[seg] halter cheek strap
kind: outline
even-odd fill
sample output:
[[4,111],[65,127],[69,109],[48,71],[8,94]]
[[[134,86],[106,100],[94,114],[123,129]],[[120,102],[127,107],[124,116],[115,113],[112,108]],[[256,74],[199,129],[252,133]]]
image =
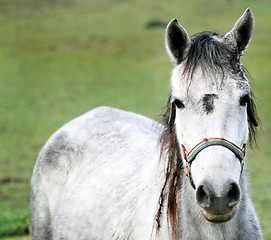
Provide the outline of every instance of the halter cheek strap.
[[235,144],[228,140],[224,138],[205,138],[194,147],[193,147],[191,151],[188,152],[183,144],[181,144],[182,149],[184,158],[186,163],[186,176],[188,177],[191,184],[194,189],[195,189],[195,185],[192,178],[191,171],[191,165],[192,163],[195,159],[198,154],[204,149],[210,146],[222,146],[232,151],[239,160],[241,165],[241,174],[242,174],[244,162],[245,153],[246,149],[246,144],[243,144],[242,148],[241,148]]

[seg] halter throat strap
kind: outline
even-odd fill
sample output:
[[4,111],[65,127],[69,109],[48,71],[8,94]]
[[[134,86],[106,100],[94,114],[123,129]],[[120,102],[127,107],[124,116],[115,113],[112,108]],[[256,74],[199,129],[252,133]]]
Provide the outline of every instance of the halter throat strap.
[[192,186],[195,190],[195,186],[192,177],[190,168],[192,163],[195,159],[198,154],[204,149],[210,146],[222,146],[232,151],[239,160],[241,165],[241,173],[242,175],[243,168],[246,149],[246,144],[243,144],[242,148],[241,148],[235,144],[228,140],[224,138],[205,138],[194,147],[188,152],[183,144],[181,144],[182,149],[184,158],[185,158],[186,164],[186,175],[189,179]]

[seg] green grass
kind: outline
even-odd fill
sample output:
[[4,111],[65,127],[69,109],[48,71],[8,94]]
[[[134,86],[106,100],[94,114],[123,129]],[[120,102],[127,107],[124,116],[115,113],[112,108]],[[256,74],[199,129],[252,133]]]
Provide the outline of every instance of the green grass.
[[0,232],[2,236],[7,234],[4,233],[8,233],[8,235],[10,235],[27,234],[28,232],[28,227],[30,224],[30,214],[28,210],[28,209],[17,209],[13,210],[5,211],[1,214],[0,223]]
[[36,157],[41,147],[52,133],[64,123],[96,106],[108,105],[140,113],[155,118],[161,113],[161,108],[165,105],[168,92],[171,66],[164,49],[164,28],[146,29],[148,22],[155,20],[167,22],[176,16],[190,34],[206,30],[218,30],[223,33],[229,30],[247,6],[251,7],[256,17],[256,27],[253,40],[243,60],[254,79],[253,84],[257,98],[259,114],[262,120],[262,128],[259,133],[259,149],[249,153],[248,167],[249,167],[252,196],[260,218],[266,239],[271,239],[271,194],[269,190],[271,182],[269,157],[271,153],[269,145],[271,138],[270,112],[271,98],[270,64],[271,50],[269,46],[271,39],[271,8],[268,0],[251,1],[243,0],[220,0],[216,1],[202,0],[174,0],[167,2],[136,0],[132,1],[80,0],[76,1],[66,0],[60,1],[10,0],[0,0],[0,147],[0,237],[17,234],[24,234],[28,226],[30,217],[29,206],[29,183]]
[[1,238],[1,240],[29,240],[32,238],[29,236],[18,236],[16,237],[9,237]]

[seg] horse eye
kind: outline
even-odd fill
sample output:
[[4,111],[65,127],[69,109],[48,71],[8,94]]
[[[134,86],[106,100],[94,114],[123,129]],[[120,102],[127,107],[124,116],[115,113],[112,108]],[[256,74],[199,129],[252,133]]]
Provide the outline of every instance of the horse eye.
[[242,106],[246,106],[246,105],[250,99],[251,98],[249,94],[247,94],[243,96],[240,98],[240,105]]
[[174,101],[173,102],[178,109],[183,109],[185,106],[182,101],[178,100],[179,99],[174,99]]

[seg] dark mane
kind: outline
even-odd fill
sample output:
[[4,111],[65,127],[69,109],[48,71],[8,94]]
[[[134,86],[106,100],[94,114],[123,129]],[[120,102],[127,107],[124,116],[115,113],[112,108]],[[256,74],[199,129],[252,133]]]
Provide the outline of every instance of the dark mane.
[[[191,38],[191,45],[186,57],[183,62],[184,66],[183,76],[186,76],[186,79],[191,82],[194,73],[197,67],[201,67],[203,74],[210,74],[222,73],[222,77],[221,81],[223,81],[225,74],[233,74],[239,78],[246,81],[249,79],[249,75],[240,62],[240,57],[237,51],[230,49],[223,44],[222,41],[218,41],[219,35],[216,33],[208,32],[204,32],[196,35]],[[176,229],[178,225],[178,190],[180,190],[182,185],[182,179],[184,172],[175,130],[175,106],[171,101],[171,96],[169,96],[166,109],[161,121],[165,128],[160,138],[161,150],[161,156],[166,155],[168,159],[168,163],[166,173],[165,182],[160,195],[159,204],[159,208],[156,215],[157,228],[156,229],[158,234],[160,225],[160,217],[165,200],[167,200],[167,215],[171,225],[172,239],[176,239]],[[253,100],[253,93],[251,92],[252,97],[249,101],[247,107],[247,111],[249,127],[249,138],[251,145],[256,142],[256,128],[258,125],[258,119],[255,104]]]
[[217,39],[221,38],[217,33],[213,32],[202,32],[191,37],[191,45],[189,51],[185,60],[184,61],[185,66],[184,67],[184,74],[188,76],[189,79],[191,79],[193,75],[196,68],[200,66],[204,74],[209,73],[215,73],[220,72],[224,73],[225,69],[226,70],[233,72],[240,70],[239,57],[238,52],[228,48],[222,41],[218,41]]

